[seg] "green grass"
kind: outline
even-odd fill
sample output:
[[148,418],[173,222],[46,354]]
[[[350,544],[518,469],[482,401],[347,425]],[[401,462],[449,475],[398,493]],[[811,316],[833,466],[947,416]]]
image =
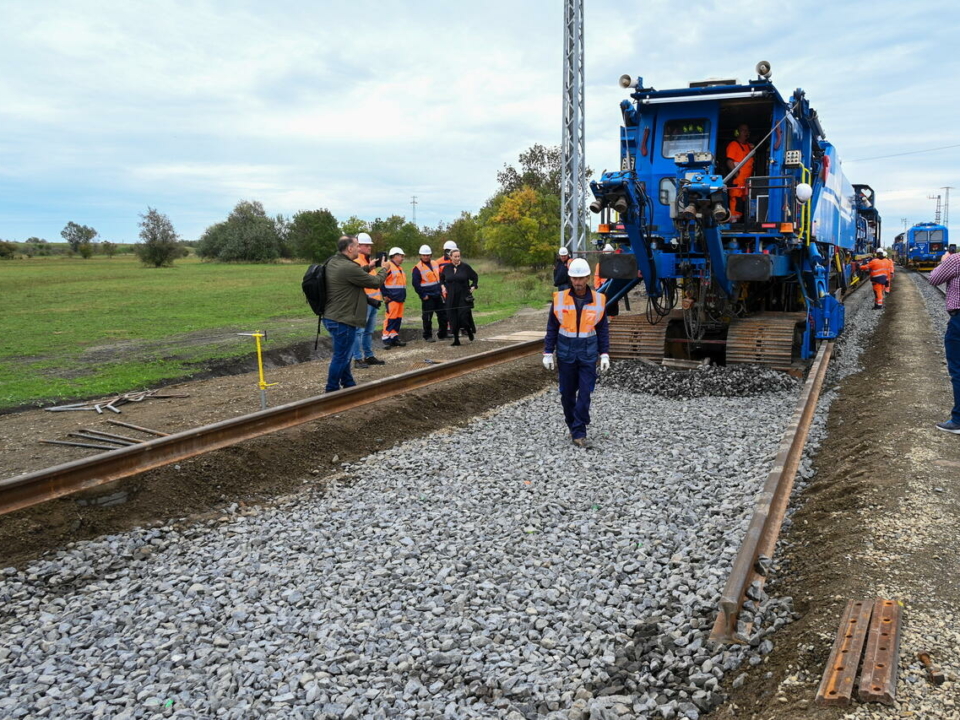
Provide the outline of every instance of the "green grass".
[[[0,408],[119,393],[145,388],[164,380],[187,377],[210,361],[251,356],[254,342],[235,333],[257,330],[267,330],[266,348],[272,349],[311,339],[317,322],[304,300],[299,286],[306,264],[257,265],[202,263],[195,258],[179,259],[171,269],[144,268],[135,257],[119,255],[112,258],[94,257],[90,259],[46,257],[0,262]],[[481,276],[475,313],[479,325],[506,318],[525,306],[543,307],[552,289],[547,271],[508,271],[482,261],[473,264]],[[405,323],[419,323],[419,301],[410,291]],[[404,263],[409,279],[414,261]]]

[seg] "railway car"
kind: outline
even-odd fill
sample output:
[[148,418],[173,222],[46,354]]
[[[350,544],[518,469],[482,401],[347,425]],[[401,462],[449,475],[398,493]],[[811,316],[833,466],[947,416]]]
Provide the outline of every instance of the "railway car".
[[[880,246],[881,221],[870,185],[851,185],[842,172],[837,150],[827,141],[818,116],[800,88],[785,100],[771,81],[769,63],[759,63],[756,78],[743,85],[733,80],[697,82],[680,89],[656,90],[626,75],[619,81],[632,98],[621,102],[620,167],[591,182],[593,212],[601,213],[600,242],[616,241],[623,252],[601,258],[602,290],[613,304],[643,281],[649,301],[644,317],[621,317],[616,324],[630,326],[625,343],[654,361],[667,355],[697,359],[708,355],[720,362],[751,362],[786,368],[813,356],[820,341],[835,338],[844,328],[844,311],[839,292],[859,281],[854,263]],[[741,127],[754,140],[748,158],[732,160],[726,151]],[[752,159],[754,171],[745,181],[741,170]]]
[[936,223],[925,222],[917,224],[908,229],[904,234],[897,236],[897,240],[894,244],[894,252],[895,260],[902,266],[922,271],[932,270],[939,263],[947,249],[949,242],[947,226]]

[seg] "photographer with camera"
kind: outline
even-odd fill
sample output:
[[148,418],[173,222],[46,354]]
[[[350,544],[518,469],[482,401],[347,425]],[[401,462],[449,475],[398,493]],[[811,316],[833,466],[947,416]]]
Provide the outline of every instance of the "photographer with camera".
[[[373,365],[381,365],[386,364],[374,355],[372,344],[372,335],[376,326],[378,311],[383,302],[382,291],[378,288],[364,288],[368,302],[366,321],[363,327],[357,329],[353,351],[354,367],[358,369],[366,369]],[[367,273],[373,275],[383,266],[384,253],[378,253],[376,257],[372,256],[373,241],[369,233],[361,232],[357,237],[359,253],[355,261]]]
[[333,351],[325,391],[331,392],[357,385],[351,373],[351,357],[356,339],[358,329],[363,329],[368,317],[369,307],[367,289],[378,289],[382,284],[387,269],[381,268],[371,273],[362,269],[356,262],[359,255],[358,238],[343,235],[337,242],[337,252],[326,263],[326,304],[322,321],[333,341]]

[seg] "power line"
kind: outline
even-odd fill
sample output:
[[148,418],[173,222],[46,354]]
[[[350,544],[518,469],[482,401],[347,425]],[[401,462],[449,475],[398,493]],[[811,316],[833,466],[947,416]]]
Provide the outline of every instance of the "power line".
[[960,144],[955,144],[953,145],[943,146],[939,147],[894,154],[874,157],[849,160],[843,160],[847,163],[854,162],[860,162],[898,157],[908,155],[924,153],[940,150],[956,148],[960,147]]

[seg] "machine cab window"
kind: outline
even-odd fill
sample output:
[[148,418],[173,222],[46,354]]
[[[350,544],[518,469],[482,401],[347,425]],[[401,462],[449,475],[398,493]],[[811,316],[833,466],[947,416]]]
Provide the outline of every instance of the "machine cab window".
[[663,131],[662,154],[664,158],[674,158],[676,154],[707,151],[710,149],[710,121],[701,117],[700,119],[680,119],[667,121],[664,125]]

